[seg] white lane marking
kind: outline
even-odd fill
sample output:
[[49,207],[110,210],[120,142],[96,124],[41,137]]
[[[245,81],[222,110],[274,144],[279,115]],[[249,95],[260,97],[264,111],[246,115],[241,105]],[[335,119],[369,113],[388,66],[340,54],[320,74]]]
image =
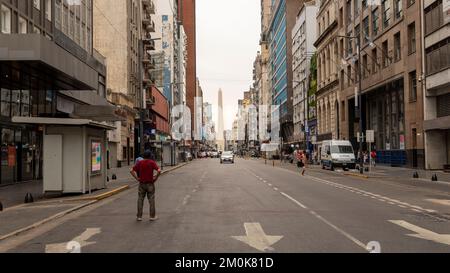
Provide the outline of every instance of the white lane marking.
[[232,236],[232,238],[242,242],[262,252],[269,251],[273,251],[272,245],[276,244],[280,240],[285,236],[274,236],[266,235],[260,223],[244,223],[244,227],[246,232],[246,236]]
[[307,207],[295,199],[287,194],[283,192],[281,192],[281,194],[304,209],[308,210],[310,213],[323,222],[337,231],[359,246],[365,250],[367,250],[367,246],[357,239],[348,233],[341,229],[336,226],[312,210],[307,208]]
[[292,197],[287,194],[283,192],[280,192],[282,195],[289,199],[293,202],[296,203],[296,204],[304,209],[308,209],[307,207]]
[[450,234],[439,234],[431,231],[409,223],[405,221],[399,220],[391,220],[388,222],[390,222],[397,225],[416,233],[417,234],[408,234],[408,236],[422,239],[431,241],[442,244],[450,245]]
[[269,183],[268,186],[272,187],[272,184]]
[[278,188],[275,187],[274,190],[277,191],[278,191]]
[[87,228],[83,233],[76,237],[71,240],[71,241],[63,243],[51,244],[46,245],[45,252],[46,253],[80,253],[82,247],[88,246],[97,243],[95,242],[88,242],[89,239],[97,234],[101,233],[101,229],[99,228]]
[[310,213],[317,217],[317,218],[331,227],[346,237],[360,247],[367,251],[367,246],[357,239],[348,233],[341,229],[336,226],[324,218],[313,211],[310,211]]
[[408,203],[404,202],[394,199],[369,192],[362,190],[361,190],[357,188],[336,183],[326,180],[311,176],[306,176],[309,178],[318,182],[333,186],[337,188],[341,188],[348,191],[353,191],[357,194],[362,195],[366,197],[373,197],[373,196],[377,197],[379,201],[384,202],[386,202],[392,205],[396,205],[403,206],[417,212],[428,213],[436,213],[437,211],[429,209],[426,209],[419,206],[415,206]]
[[431,202],[437,204],[446,206],[450,206],[450,200],[434,199],[425,199],[425,201]]

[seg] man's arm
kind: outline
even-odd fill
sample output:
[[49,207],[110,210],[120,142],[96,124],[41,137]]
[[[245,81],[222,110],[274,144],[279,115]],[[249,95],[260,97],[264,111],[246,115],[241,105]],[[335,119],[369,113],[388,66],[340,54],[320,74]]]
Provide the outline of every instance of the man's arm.
[[139,181],[139,178],[136,171],[135,170],[136,167],[134,167],[130,170],[130,174],[138,181]]
[[157,173],[153,178],[153,182],[156,182],[160,176],[161,175],[161,171],[160,167],[155,163],[157,162],[153,162],[153,167],[155,171],[156,169]]

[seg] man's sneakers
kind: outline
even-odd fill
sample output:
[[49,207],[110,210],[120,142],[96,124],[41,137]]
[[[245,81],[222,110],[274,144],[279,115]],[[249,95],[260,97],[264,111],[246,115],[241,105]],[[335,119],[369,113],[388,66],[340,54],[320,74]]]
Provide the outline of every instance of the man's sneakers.
[[[155,217],[152,218],[151,216],[150,221],[154,221],[158,220],[158,217],[155,216]],[[137,220],[137,222],[142,222],[143,220],[143,219],[138,217]]]

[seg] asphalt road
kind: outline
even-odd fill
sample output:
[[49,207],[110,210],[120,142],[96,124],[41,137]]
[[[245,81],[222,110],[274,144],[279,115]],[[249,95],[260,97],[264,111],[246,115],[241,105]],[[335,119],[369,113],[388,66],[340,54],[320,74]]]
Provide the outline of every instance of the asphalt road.
[[[268,252],[291,253],[368,252],[367,245],[373,246],[375,251],[388,252],[450,252],[450,203],[449,192],[387,181],[367,180],[345,176],[330,172],[310,171],[303,178],[298,172],[266,165],[261,161],[237,159],[235,164],[221,165],[216,158],[195,161],[162,177],[157,184],[157,206],[158,222],[149,222],[147,214],[143,222],[136,222],[137,188],[132,189],[94,206],[78,212],[49,226],[38,229],[13,241],[0,243],[0,251],[17,252],[53,252],[64,251],[67,243],[74,240],[78,242],[82,252],[183,253],[249,253]],[[148,203],[144,210],[148,214]]]

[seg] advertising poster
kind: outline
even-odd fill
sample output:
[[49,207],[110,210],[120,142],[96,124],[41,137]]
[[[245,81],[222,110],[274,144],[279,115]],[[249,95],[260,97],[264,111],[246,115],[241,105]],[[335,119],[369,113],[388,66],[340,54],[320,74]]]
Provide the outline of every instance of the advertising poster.
[[400,135],[400,150],[405,150],[405,135]]
[[15,146],[8,146],[8,167],[15,167],[16,163],[16,150]]
[[91,164],[92,168],[91,171],[94,172],[100,172],[101,170],[101,143],[97,141],[93,141],[92,144],[92,150],[91,154],[92,158],[92,162]]

